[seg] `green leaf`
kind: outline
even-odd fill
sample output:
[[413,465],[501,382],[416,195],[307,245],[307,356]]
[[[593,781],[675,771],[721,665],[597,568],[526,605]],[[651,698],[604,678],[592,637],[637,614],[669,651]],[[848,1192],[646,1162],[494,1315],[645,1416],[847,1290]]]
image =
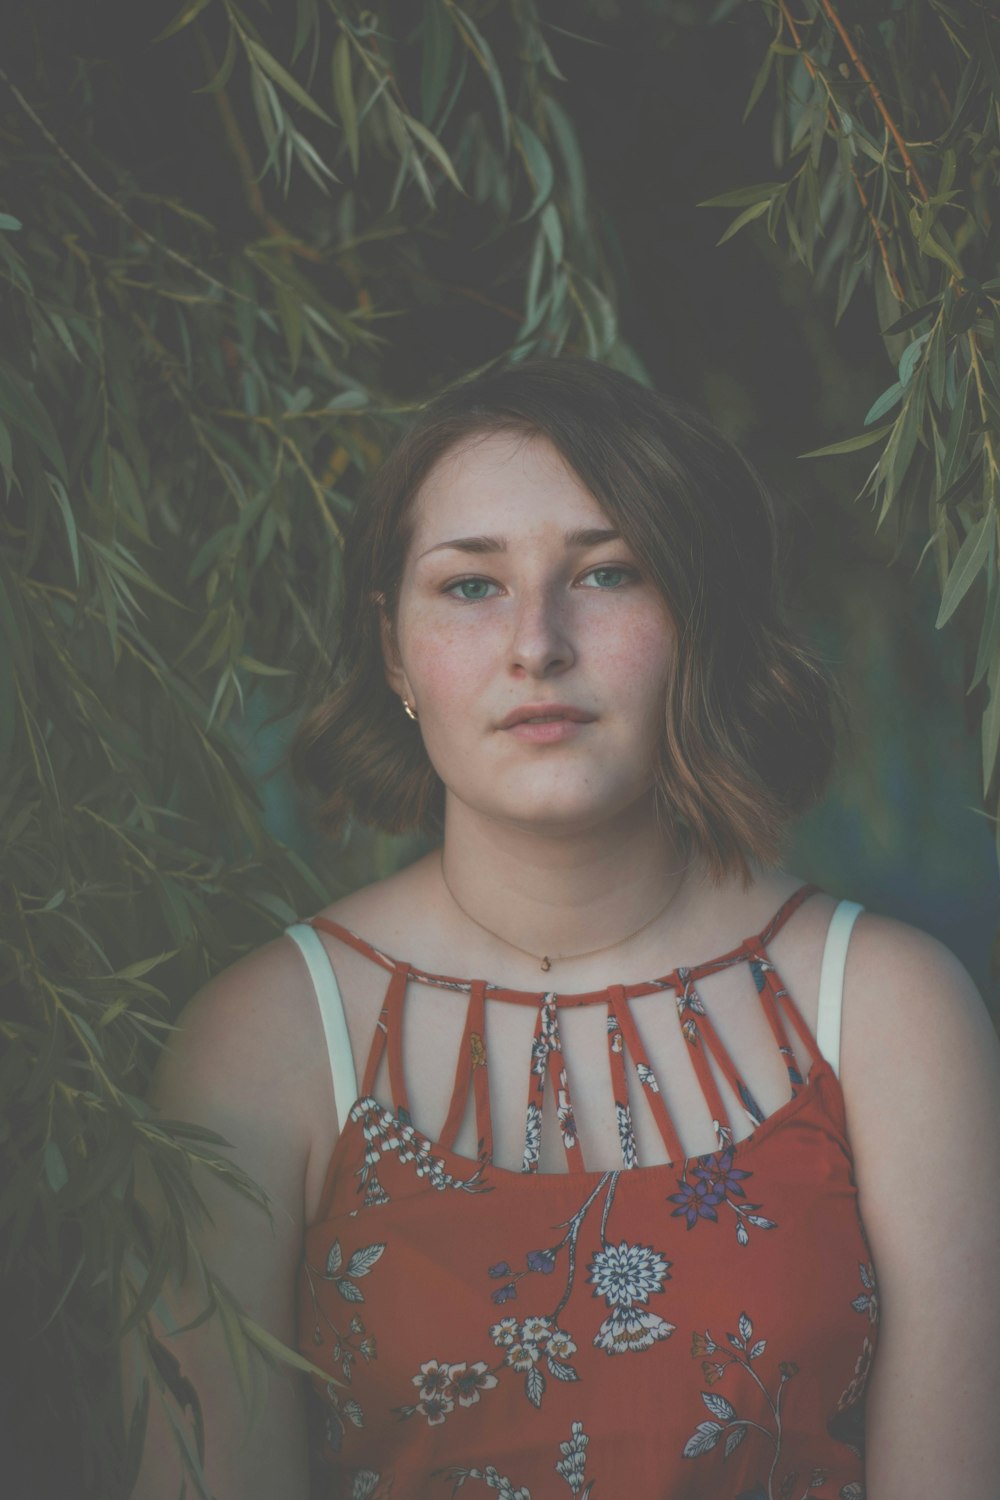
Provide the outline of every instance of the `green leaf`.
[[52,1192],[57,1195],[69,1180],[69,1175],[61,1149],[54,1139],[49,1139],[44,1146],[43,1159],[45,1177]]
[[454,52],[454,29],[441,0],[425,0],[421,50],[421,114],[427,125],[432,124],[445,90]]
[[1000,655],[1000,582],[995,575],[989,581],[987,603],[982,623],[976,659],[968,691],[970,692],[979,684],[995,657]]
[[245,41],[245,45],[256,63],[267,75],[295,101],[325,123],[333,125],[334,121],[310,96],[292,75],[259,43],[248,37]]
[[231,75],[237,53],[237,38],[235,29],[231,26],[228,33],[222,62],[213,77],[205,84],[194,90],[195,93],[216,93],[224,89]]
[[403,117],[407,127],[417,139],[433,156],[454,186],[464,195],[464,190],[448,154],[431,132],[420,121],[404,112]]
[[177,33],[188,25],[210,4],[212,0],[191,0],[181,10],[171,23],[152,39],[154,43],[162,41]]
[[989,700],[983,716],[981,731],[981,742],[984,797],[988,793],[996,762],[998,746],[1000,746],[1000,655],[994,657],[989,669]]
[[760,202],[770,203],[771,199],[784,188],[785,184],[772,182],[745,186],[698,202],[697,207],[739,207]]
[[946,623],[965,596],[981,569],[995,544],[996,532],[996,518],[991,509],[967,534],[960,548],[944,586],[941,603],[935,625],[939,629]]
[[896,382],[880,395],[870,408],[864,419],[864,425],[867,426],[893,408],[902,398],[904,391],[903,383]]
[[883,337],[895,336],[910,329],[937,312],[941,304],[939,298],[922,305],[905,314],[888,327],[880,331]]
[[456,5],[450,5],[452,16],[457,17],[464,41],[476,57],[487,76],[497,103],[500,119],[504,158],[508,155],[510,147],[510,113],[502,76],[494,55],[486,39],[470,17]]
[[554,184],[555,176],[551,158],[536,133],[520,117],[514,117],[514,126],[526,166],[534,187],[534,197],[528,211],[515,222],[523,223],[532,218],[550,196]]
[[814,458],[822,456],[832,456],[856,451],[872,445],[882,439],[887,433],[891,432],[894,424],[889,423],[871,431],[841,441],[816,450],[797,455],[801,458]]
[[5,418],[8,426],[17,426],[32,437],[65,484],[69,482],[65,456],[54,426],[47,411],[30,385],[10,366],[0,365],[0,412]]
[[742,124],[746,122],[765,87],[770,75],[776,53],[773,46],[768,48],[764,60],[755,77],[742,117]]
[[136,979],[141,977],[163,963],[176,956],[181,950],[177,947],[126,966],[116,971],[115,977],[122,979]]
[[0,231],[9,232],[15,232],[20,230],[23,226],[22,221],[9,214],[0,212]]
[[67,534],[75,580],[78,586],[80,582],[79,545],[76,524],[66,489],[59,477],[48,471],[47,476],[53,494],[59,507]]
[[334,48],[332,62],[332,83],[334,100],[343,126],[352,168],[356,176],[358,171],[360,146],[357,109],[353,86],[349,40],[346,34],[342,32]]
[[765,200],[756,203],[743,210],[728,226],[716,243],[716,247],[720,246],[726,242],[748,223],[764,215],[770,207],[770,202]]

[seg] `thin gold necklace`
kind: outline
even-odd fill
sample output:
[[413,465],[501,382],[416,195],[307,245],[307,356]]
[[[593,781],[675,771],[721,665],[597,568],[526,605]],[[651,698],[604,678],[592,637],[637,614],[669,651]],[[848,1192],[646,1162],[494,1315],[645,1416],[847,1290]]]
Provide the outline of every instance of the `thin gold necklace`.
[[475,925],[502,943],[539,963],[542,972],[548,972],[554,962],[583,958],[606,951],[625,944],[648,928],[655,921],[664,914],[676,898],[684,883],[683,876],[691,862],[681,867],[681,879],[665,904],[640,926],[625,936],[611,943],[578,953],[557,956],[554,960],[548,954],[538,955],[512,942],[478,920],[460,902],[451,887],[444,872],[443,848],[440,854],[440,871],[443,883],[451,899],[462,914]]

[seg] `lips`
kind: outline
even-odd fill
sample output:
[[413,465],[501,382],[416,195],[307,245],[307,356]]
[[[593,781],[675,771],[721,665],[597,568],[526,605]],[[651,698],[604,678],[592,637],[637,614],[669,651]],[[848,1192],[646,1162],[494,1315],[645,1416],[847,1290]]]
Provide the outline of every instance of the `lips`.
[[557,703],[540,703],[525,705],[511,711],[499,724],[499,729],[508,729],[532,721],[566,721],[580,723],[594,722],[595,716],[575,706]]

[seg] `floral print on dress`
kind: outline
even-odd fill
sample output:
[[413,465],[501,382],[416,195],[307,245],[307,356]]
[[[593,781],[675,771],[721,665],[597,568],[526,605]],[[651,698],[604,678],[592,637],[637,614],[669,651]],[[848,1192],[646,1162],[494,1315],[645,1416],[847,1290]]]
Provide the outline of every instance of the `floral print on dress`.
[[[709,1064],[720,1066],[751,1120],[761,1112],[722,1048],[698,989],[705,966],[646,986],[615,987],[580,1002],[606,1005],[613,1124],[623,1160],[619,1171],[585,1170],[573,1110],[575,1076],[559,1037],[565,997],[522,995],[534,1010],[523,1167],[538,1171],[544,1109],[552,1105],[570,1171],[528,1181],[492,1163],[484,1002],[507,998],[480,981],[448,985],[471,996],[447,1125],[438,1144],[415,1129],[405,1107],[381,1105],[371,1095],[377,1067],[388,1061],[391,1093],[405,1101],[400,1030],[405,992],[397,974],[380,1035],[388,1048],[369,1061],[317,1222],[309,1226],[299,1289],[299,1348],[330,1373],[312,1380],[332,1485],[317,1492],[342,1500],[413,1500],[491,1490],[506,1500],[650,1500],[681,1491],[707,1500],[864,1500],[861,1417],[877,1336],[877,1294],[831,1070],[815,1069],[789,1131],[779,1119],[750,1152],[736,1146]],[[633,993],[663,992],[663,1014],[674,1023],[674,999],[690,1045],[681,1061],[699,1075],[719,1143],[704,1156],[686,1156],[629,1006]],[[776,1037],[795,1010],[763,953],[763,941],[730,960],[756,963],[755,980]],[[644,1170],[638,1162],[629,1104],[636,1078],[666,1145],[666,1160]],[[746,1306],[767,1288],[766,1338],[758,1336],[749,1312],[720,1323],[720,1309],[747,1272]],[[480,1144],[475,1161],[455,1154],[456,1127],[463,1101],[474,1103]],[[694,1364],[674,1335],[677,1307],[686,1310]]]
[[503,1283],[490,1294],[497,1305],[517,1299],[519,1282],[533,1274],[552,1276],[563,1253],[566,1257],[566,1279],[550,1320],[556,1324],[571,1295],[576,1277],[578,1240],[585,1219],[603,1196],[600,1232],[601,1244],[591,1257],[587,1274],[595,1298],[603,1297],[609,1311],[593,1336],[593,1344],[610,1355],[643,1351],[673,1333],[675,1325],[645,1307],[651,1295],[662,1293],[671,1263],[652,1247],[621,1240],[617,1245],[606,1238],[620,1172],[605,1173],[576,1213],[560,1226],[567,1231],[555,1245],[526,1252],[524,1271],[513,1271],[508,1260],[500,1261],[488,1268],[488,1276]]
[[381,1206],[391,1201],[378,1176],[378,1165],[382,1158],[392,1153],[400,1163],[412,1163],[416,1177],[426,1179],[432,1187],[440,1191],[451,1189],[472,1193],[492,1191],[492,1185],[484,1180],[486,1163],[481,1161],[467,1178],[458,1178],[446,1171],[444,1159],[434,1153],[433,1143],[413,1127],[404,1110],[394,1112],[379,1104],[374,1098],[366,1097],[357,1101],[350,1110],[349,1118],[360,1123],[366,1145],[364,1158],[356,1173],[365,1208]]
[[752,1172],[734,1167],[734,1148],[730,1145],[722,1152],[698,1158],[694,1166],[686,1164],[684,1173],[678,1180],[678,1192],[668,1195],[668,1200],[679,1205],[671,1216],[685,1218],[689,1231],[701,1220],[718,1222],[717,1208],[724,1203],[736,1214],[736,1237],[739,1245],[744,1246],[749,1242],[748,1225],[764,1230],[777,1228],[777,1222],[759,1214],[762,1204],[734,1200],[746,1198],[742,1182],[752,1177]]
[[[574,1500],[597,1500],[593,1481],[586,1482],[587,1449],[589,1438],[581,1421],[573,1421],[569,1439],[559,1443],[560,1457],[554,1464],[555,1472],[565,1481]],[[515,1487],[511,1479],[500,1474],[495,1465],[489,1464],[482,1468],[465,1468],[456,1466],[435,1472],[437,1476],[452,1480],[454,1497],[468,1479],[484,1481],[490,1489],[498,1493],[500,1500],[533,1500],[528,1486]]]
[[[692,1334],[691,1357],[701,1360],[702,1375],[709,1386],[717,1385],[732,1367],[741,1368],[757,1387],[771,1416],[768,1422],[740,1414],[737,1406],[720,1391],[708,1390],[700,1393],[712,1419],[700,1422],[683,1447],[684,1459],[697,1459],[721,1446],[723,1464],[752,1433],[768,1440],[773,1449],[766,1475],[757,1480],[751,1488],[740,1492],[736,1500],[807,1500],[828,1483],[829,1469],[818,1463],[806,1472],[787,1468],[778,1480],[784,1440],[783,1399],[801,1368],[793,1361],[778,1362],[778,1380],[770,1390],[755,1366],[767,1349],[767,1339],[755,1337],[751,1318],[745,1311],[738,1317],[737,1332],[726,1332],[724,1343],[708,1332]],[[864,1500],[864,1486],[854,1480],[838,1490],[839,1500]]]
[[[345,1264],[340,1240],[335,1238],[327,1254],[325,1266],[321,1272],[304,1260],[303,1271],[309,1289],[314,1318],[313,1343],[319,1347],[330,1337],[329,1362],[338,1367],[345,1386],[352,1384],[354,1366],[359,1355],[366,1364],[377,1357],[376,1339],[367,1332],[364,1321],[356,1314],[352,1316],[346,1332],[330,1317],[317,1295],[316,1284],[318,1279],[331,1285],[343,1301],[353,1304],[364,1302],[364,1295],[357,1282],[369,1274],[387,1248],[384,1242],[371,1243],[354,1250]],[[357,1400],[343,1397],[338,1382],[331,1380],[326,1387],[327,1403],[324,1413],[325,1439],[336,1452],[342,1447],[348,1422],[360,1429],[364,1424],[364,1411]]]

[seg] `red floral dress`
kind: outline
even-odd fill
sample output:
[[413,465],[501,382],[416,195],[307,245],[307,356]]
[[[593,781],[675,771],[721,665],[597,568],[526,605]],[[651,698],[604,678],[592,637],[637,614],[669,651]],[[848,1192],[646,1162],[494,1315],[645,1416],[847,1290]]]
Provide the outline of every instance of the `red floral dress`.
[[[841,1089],[767,955],[770,939],[816,887],[803,885],[785,902],[763,931],[718,958],[647,983],[576,995],[534,994],[414,971],[322,917],[312,921],[387,970],[389,984],[361,1090],[332,1156],[317,1219],[307,1231],[298,1288],[299,1347],[330,1379],[314,1380],[316,1439],[324,1460],[316,1493],[342,1500],[447,1500],[461,1487],[463,1500],[495,1490],[503,1500],[863,1500],[863,1394],[877,1333],[877,1289],[859,1211]],[[460,1062],[449,1114],[439,1140],[428,1140],[410,1118],[402,1065],[401,1020],[409,982],[443,985],[469,996]],[[790,1099],[765,1119],[723,1047],[696,988],[704,975],[746,963],[789,1075]],[[589,1171],[583,1165],[560,1038],[561,1011],[576,1005],[604,1006],[622,1164],[617,1171]],[[686,1159],[630,1011],[630,999],[658,991],[672,992],[691,1061],[716,1123],[717,1150]],[[522,1170],[493,1166],[484,1009],[487,996],[536,1009]],[[663,1137],[669,1163],[639,1166],[630,1112],[625,1058],[629,1055]],[[569,1170],[564,1175],[537,1171],[546,1075],[551,1078]],[[711,1054],[750,1118],[751,1134],[736,1141],[706,1054]],[[452,1149],[472,1089],[481,1148],[475,1162]],[[392,1107],[370,1096],[384,1051],[388,1062]],[[799,1075],[786,1024],[791,1023],[813,1061],[806,1077]]]

